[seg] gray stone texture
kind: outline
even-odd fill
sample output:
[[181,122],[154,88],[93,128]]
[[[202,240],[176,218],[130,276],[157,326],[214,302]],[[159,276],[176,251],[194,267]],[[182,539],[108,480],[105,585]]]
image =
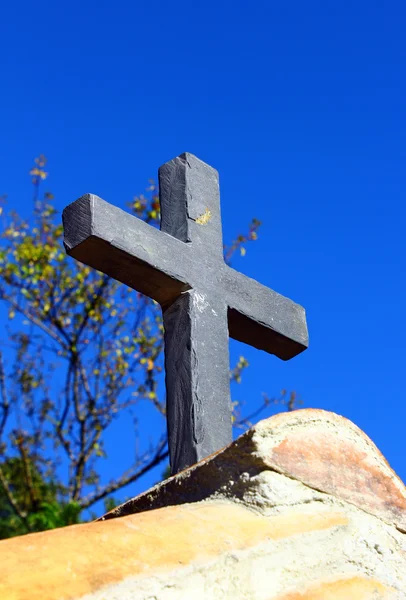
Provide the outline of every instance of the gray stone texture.
[[224,264],[218,176],[217,171],[187,152],[162,166],[159,171],[161,215],[161,231],[91,194],[83,196],[64,210],[63,219],[65,234],[64,244],[68,254],[159,302],[162,308],[165,330],[165,353],[169,449],[172,473],[178,472],[230,443],[232,438],[231,407],[229,388],[228,336],[287,360],[302,352],[309,345],[304,308]]

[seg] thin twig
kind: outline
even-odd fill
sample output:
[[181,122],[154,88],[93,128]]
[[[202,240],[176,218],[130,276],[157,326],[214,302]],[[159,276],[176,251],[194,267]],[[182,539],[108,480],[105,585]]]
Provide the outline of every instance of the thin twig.
[[25,478],[26,483],[32,507],[35,507],[36,501],[36,497],[35,490],[32,478],[30,462],[29,458],[27,455],[26,451],[22,437],[19,434],[16,439],[16,444],[20,453],[24,470]]
[[3,292],[0,295],[0,299],[7,300],[11,304],[15,311],[19,312],[32,322],[53,339],[59,343],[65,350],[68,350],[68,347],[59,336],[48,327],[39,319],[33,315],[27,310],[23,308],[15,301],[9,296]]
[[2,435],[7,421],[7,419],[9,414],[10,404],[8,397],[6,386],[5,374],[3,356],[2,352],[0,350],[0,384],[1,404],[3,412],[0,424],[0,439]]
[[10,505],[14,511],[17,516],[22,520],[28,531],[31,531],[27,518],[27,514],[23,511],[21,511],[8,483],[4,474],[1,465],[0,468],[0,483],[2,484],[5,494]]
[[77,345],[80,337],[90,317],[90,312],[94,309],[103,293],[104,289],[108,286],[110,279],[107,275],[104,275],[101,283],[97,292],[92,300],[79,328],[75,336],[75,344]]
[[162,452],[166,445],[166,439],[159,444],[158,448],[153,457],[148,463],[131,475],[124,475],[119,479],[110,483],[103,488],[88,496],[78,501],[82,509],[88,508],[98,501],[106,497],[110,494],[134,482],[151,469],[159,464],[169,456],[169,451]]

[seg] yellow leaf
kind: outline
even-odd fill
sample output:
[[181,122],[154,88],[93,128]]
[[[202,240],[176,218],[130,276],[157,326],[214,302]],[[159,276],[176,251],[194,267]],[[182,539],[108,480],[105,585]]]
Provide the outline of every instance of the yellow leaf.
[[148,358],[147,361],[147,369],[148,371],[152,371],[154,368],[154,363],[152,359],[150,358]]
[[199,224],[204,225],[208,223],[212,216],[211,212],[207,207],[205,211],[205,212],[197,218],[196,217],[195,222]]
[[48,173],[47,173],[41,169],[35,167],[30,171],[30,175],[39,177],[44,180],[45,179],[46,179]]
[[244,247],[240,247],[240,252],[241,256],[245,256],[246,253],[246,249]]

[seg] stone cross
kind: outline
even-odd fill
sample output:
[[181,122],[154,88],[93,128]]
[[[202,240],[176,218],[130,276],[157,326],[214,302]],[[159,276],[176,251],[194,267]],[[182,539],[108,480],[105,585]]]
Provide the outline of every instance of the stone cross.
[[172,474],[176,473],[204,458],[232,441],[232,411],[229,388],[229,336],[286,360],[302,352],[309,345],[304,308],[228,266],[224,263],[218,175],[216,170],[189,153],[185,153],[163,165],[159,170],[159,188],[161,212],[161,231],[92,194],[86,194],[65,208],[63,213],[64,243],[67,253],[77,259],[157,301],[162,308],[164,327],[168,439]]

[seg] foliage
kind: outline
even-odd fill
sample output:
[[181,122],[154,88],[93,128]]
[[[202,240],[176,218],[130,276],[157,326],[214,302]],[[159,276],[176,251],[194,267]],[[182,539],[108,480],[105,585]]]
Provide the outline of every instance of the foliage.
[[[0,538],[11,537],[25,533],[50,529],[79,522],[79,515],[82,509],[76,502],[70,502],[58,501],[58,486],[50,482],[45,482],[37,468],[28,460],[14,457],[3,462],[0,477],[1,482],[0,491]],[[32,481],[32,485],[28,487],[26,483],[27,477]]]
[[[0,248],[0,298],[8,312],[7,336],[0,347],[0,453],[3,459],[0,465],[0,538],[78,522],[80,513],[104,498],[107,509],[114,505],[111,495],[118,492],[164,461],[168,457],[165,422],[165,397],[160,391],[163,367],[163,327],[160,309],[154,302],[98,272],[66,256],[62,241],[62,227],[49,192],[40,195],[40,185],[47,177],[45,156],[39,156],[31,173],[34,190],[32,219],[24,219],[16,212],[2,215],[3,223]],[[134,419],[134,463],[107,483],[100,478],[100,461],[106,458],[106,434],[115,419],[124,414]],[[152,180],[145,194],[134,198],[128,205],[132,213],[157,227],[159,221],[159,203],[156,185]],[[138,412],[142,403],[147,403],[160,420],[160,428],[149,443],[142,423],[138,424]],[[246,243],[256,239],[260,222],[253,220],[246,235],[239,235],[224,251],[228,263],[236,250],[244,256]],[[231,379],[238,382],[247,363],[243,357],[231,372]],[[275,400],[265,399],[259,410]],[[240,425],[246,426],[249,421],[247,417]]]

